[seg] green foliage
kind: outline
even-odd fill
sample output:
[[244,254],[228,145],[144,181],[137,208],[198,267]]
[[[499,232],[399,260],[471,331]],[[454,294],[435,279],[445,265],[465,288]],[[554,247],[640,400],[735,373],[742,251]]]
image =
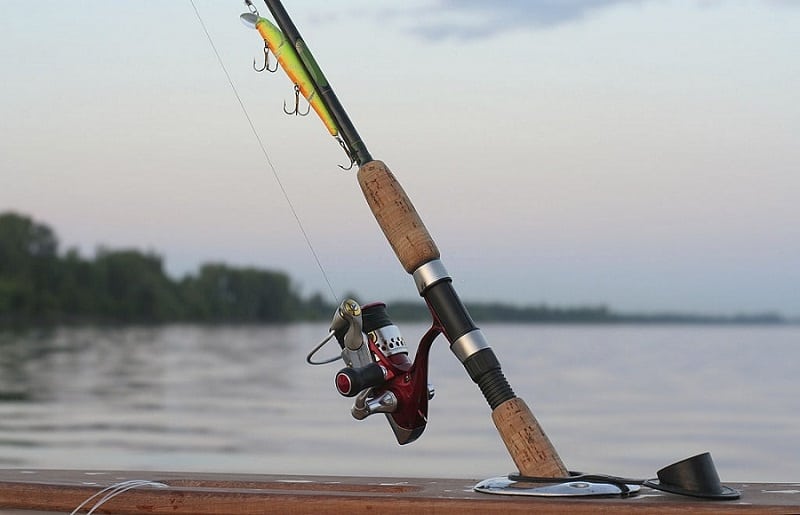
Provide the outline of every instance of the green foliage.
[[293,291],[288,277],[281,273],[250,268],[237,269],[221,264],[208,264],[201,267],[200,273],[196,277],[190,276],[181,281],[180,288],[189,318],[213,321],[252,322],[275,322],[296,319],[301,302],[298,295]]
[[151,254],[144,254],[135,250],[108,251],[104,249],[99,252],[93,264],[93,273],[89,276],[93,287],[96,312],[103,318],[126,322],[140,321],[149,322],[159,322],[179,318],[182,314],[177,286],[164,274],[161,257]]
[[306,304],[294,289],[288,276],[283,273],[252,268],[236,268],[221,264],[205,264],[196,276],[190,275],[176,282],[165,273],[161,256],[132,249],[118,250],[100,249],[93,260],[85,259],[74,248],[59,256],[57,238],[50,228],[16,212],[0,214],[0,325],[19,325],[79,322],[146,323],[177,321],[239,323],[244,322],[279,322],[331,314],[334,308],[316,295]]
[[48,317],[58,310],[58,300],[50,288],[51,284],[57,280],[58,243],[54,233],[50,228],[34,222],[31,218],[14,213],[0,214],[0,322],[17,319],[26,319],[36,317]]

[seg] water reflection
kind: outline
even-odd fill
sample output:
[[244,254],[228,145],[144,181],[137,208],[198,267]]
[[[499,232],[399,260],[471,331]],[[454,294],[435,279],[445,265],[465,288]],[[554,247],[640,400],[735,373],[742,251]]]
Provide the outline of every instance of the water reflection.
[[[227,327],[180,326],[119,328],[62,328],[48,332],[0,333],[0,467],[159,469],[250,472],[478,477],[509,472],[514,468],[491,423],[488,407],[442,340],[432,348],[430,378],[437,390],[425,436],[410,446],[398,447],[380,414],[358,423],[349,416],[350,401],[335,394],[331,379],[339,366],[311,367],[304,363],[305,352],[326,333],[325,323],[277,326]],[[697,452],[710,450],[725,480],[800,480],[800,467],[784,457],[798,455],[800,420],[795,367],[800,327],[649,327],[615,326],[586,327],[489,325],[484,327],[516,392],[528,401],[570,468],[634,476],[652,476],[657,468]],[[402,327],[408,341],[420,338],[424,325]]]

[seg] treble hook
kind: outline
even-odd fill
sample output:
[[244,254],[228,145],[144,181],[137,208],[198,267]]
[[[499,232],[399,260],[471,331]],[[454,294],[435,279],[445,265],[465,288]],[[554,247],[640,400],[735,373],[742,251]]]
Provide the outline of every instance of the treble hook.
[[294,86],[295,100],[295,106],[293,111],[287,111],[285,99],[284,102],[284,112],[289,115],[293,115],[306,116],[310,111],[311,106],[309,105],[305,113],[299,111],[299,106],[300,88],[296,83]]
[[260,68],[256,68],[256,59],[253,60],[253,67],[255,71],[260,72],[266,71],[273,72],[277,71],[279,65],[276,63],[274,68],[269,68],[269,48],[265,40],[264,50],[263,50],[265,59],[264,62],[264,66]]
[[348,147],[344,141],[341,137],[337,135],[336,139],[337,141],[345,152],[350,161],[349,167],[345,167],[341,165],[336,165],[343,170],[348,171],[352,169],[356,162],[356,160],[352,151]]

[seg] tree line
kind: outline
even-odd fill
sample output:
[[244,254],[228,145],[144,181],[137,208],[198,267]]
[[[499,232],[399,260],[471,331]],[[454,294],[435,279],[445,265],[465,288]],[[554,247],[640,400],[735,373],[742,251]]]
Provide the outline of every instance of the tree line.
[[[0,213],[0,326],[26,326],[40,324],[83,323],[157,323],[168,322],[265,323],[330,319],[336,306],[317,293],[305,299],[284,272],[214,263],[202,265],[197,273],[174,280],[165,273],[161,256],[133,249],[112,250],[101,247],[92,259],[84,258],[75,248],[60,252],[58,238],[51,228],[21,213]],[[771,313],[750,315],[718,316],[667,313],[653,314],[618,314],[601,305],[560,308],[540,305],[522,307],[501,303],[466,303],[474,319],[484,322],[527,323],[783,323],[787,321],[780,315]],[[430,318],[423,301],[389,302],[389,312],[394,320],[426,320]]]
[[175,281],[166,274],[161,256],[133,249],[114,250],[101,248],[92,259],[85,258],[74,248],[60,254],[57,236],[51,228],[28,217],[17,213],[2,213],[0,217],[0,325],[26,325],[42,323],[154,323],[172,321],[236,323],[261,322],[280,322],[331,316],[334,308],[317,295],[304,300],[285,273],[248,267],[234,267],[219,263],[203,264],[197,272]]

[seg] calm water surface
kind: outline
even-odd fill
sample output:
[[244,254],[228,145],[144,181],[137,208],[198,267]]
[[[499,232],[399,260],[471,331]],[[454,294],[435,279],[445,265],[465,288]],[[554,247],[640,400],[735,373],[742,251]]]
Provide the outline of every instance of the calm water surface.
[[[383,415],[356,422],[349,414],[351,401],[336,394],[332,380],[339,364],[315,367],[304,364],[305,353],[327,332],[325,323],[252,327],[169,326],[154,328],[99,329],[73,328],[27,335],[0,333],[0,467],[31,467],[372,475],[405,475],[480,478],[507,473],[515,469],[492,425],[489,408],[442,338],[432,350],[430,380],[436,388],[426,432],[416,443],[398,447]],[[527,401],[570,469],[651,478],[660,467],[699,452],[711,451],[723,481],[800,481],[800,401],[797,370],[800,359],[800,327],[487,325],[482,325],[516,393]],[[427,327],[407,323],[400,327],[408,341],[417,341]]]

